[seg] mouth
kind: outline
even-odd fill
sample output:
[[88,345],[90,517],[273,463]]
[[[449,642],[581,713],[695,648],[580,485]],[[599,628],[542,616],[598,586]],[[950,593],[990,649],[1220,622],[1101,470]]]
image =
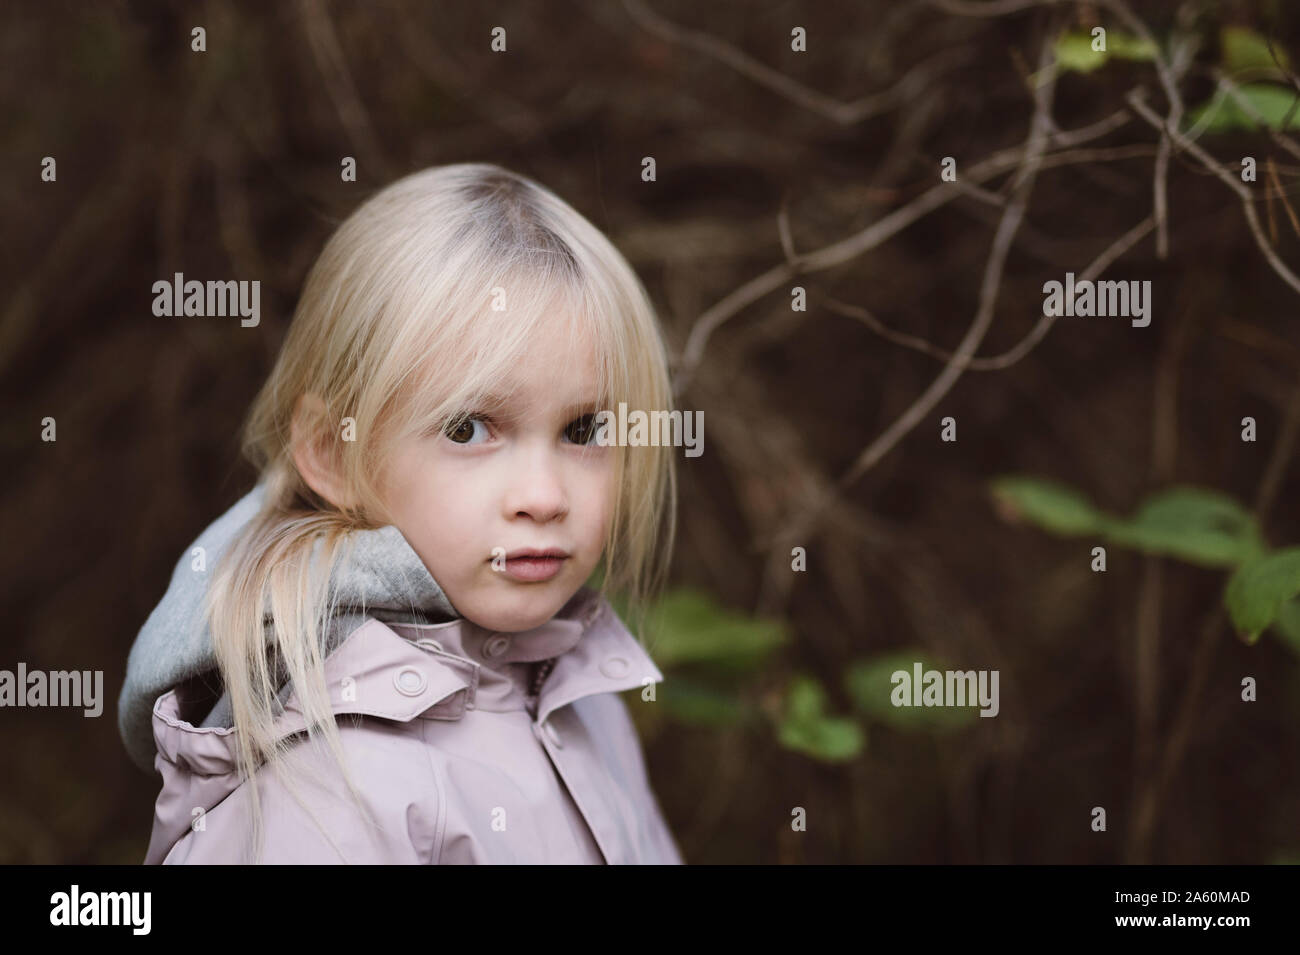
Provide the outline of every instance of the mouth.
[[525,548],[510,552],[505,557],[504,573],[513,579],[524,582],[539,582],[548,580],[557,575],[570,555],[560,548],[538,549]]

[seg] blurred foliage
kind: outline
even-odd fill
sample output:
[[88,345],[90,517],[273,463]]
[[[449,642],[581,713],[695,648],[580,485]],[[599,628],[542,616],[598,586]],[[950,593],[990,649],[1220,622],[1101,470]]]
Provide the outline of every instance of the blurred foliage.
[[[1234,625],[1238,632],[1247,643],[1255,643],[1264,629],[1276,624],[1282,607],[1287,604],[1300,592],[1300,547],[1292,547],[1245,561],[1232,575],[1225,590],[1224,599]],[[1294,613],[1288,612],[1288,621],[1294,620]]]
[[1268,552],[1253,514],[1232,497],[1214,490],[1192,487],[1175,487],[1149,496],[1133,517],[1125,520],[1095,508],[1083,493],[1052,480],[1016,475],[997,478],[990,485],[996,508],[1008,520],[1031,523],[1059,536],[1094,536],[1104,542],[1148,554],[1169,557],[1198,566],[1233,568],[1222,598],[1238,636],[1253,645],[1264,630],[1272,626],[1287,646],[1300,653],[1300,607],[1294,599],[1300,592],[1300,546]]
[[[1237,25],[1224,25],[1219,32],[1220,60],[1218,66],[1230,80],[1249,79],[1239,86],[1235,97],[1223,86],[1218,87],[1209,101],[1189,110],[1183,121],[1186,129],[1218,134],[1239,130],[1256,131],[1262,122],[1266,129],[1281,130],[1300,127],[1300,119],[1297,115],[1297,92],[1282,71],[1290,69],[1290,60],[1285,51],[1275,47],[1270,51],[1269,41],[1257,31]],[[1284,83],[1256,82],[1261,73]],[[1248,105],[1243,107],[1238,97]]]
[[900,671],[910,674],[916,664],[920,664],[923,671],[949,669],[921,649],[894,652],[854,662],[846,672],[845,685],[858,711],[871,722],[880,723],[901,731],[926,731],[943,733],[969,725],[977,718],[976,710],[970,706],[895,706],[891,699],[894,689],[894,675]]
[[783,746],[827,762],[837,762],[852,759],[860,753],[865,743],[865,735],[857,723],[850,719],[831,716],[827,712],[827,694],[821,683],[812,677],[802,674],[795,676],[787,690],[784,711],[779,723],[778,740]]
[[[1300,112],[1297,108],[1297,93],[1294,88],[1262,83],[1253,83],[1240,86],[1237,92],[1263,121],[1264,127],[1274,130],[1300,128]],[[1226,90],[1220,88],[1208,103],[1188,111],[1183,124],[1189,130],[1204,125],[1204,132],[1221,133],[1237,130],[1253,131],[1259,128],[1260,122]]]
[[1111,30],[1106,32],[1103,47],[1100,36],[1095,38],[1089,33],[1070,31],[1063,33],[1056,42],[1054,51],[1058,67],[1065,71],[1090,72],[1103,66],[1112,58],[1134,61],[1150,61],[1154,58],[1155,48],[1151,42],[1121,31]]
[[1274,47],[1271,52],[1268,40],[1255,30],[1243,26],[1229,24],[1222,27],[1219,35],[1222,54],[1221,66],[1231,76],[1254,71],[1276,71],[1279,65],[1284,69],[1290,67],[1290,59],[1285,50]]
[[[657,694],[670,718],[687,725],[715,727],[757,726],[764,708],[753,700],[755,685],[785,685],[776,692],[781,702],[768,715],[779,745],[822,762],[837,763],[853,759],[863,752],[870,724],[881,724],[901,731],[944,732],[970,724],[975,712],[969,707],[895,706],[891,701],[893,673],[910,673],[917,662],[925,669],[944,669],[920,649],[898,651],[854,661],[845,672],[844,687],[858,718],[831,715],[828,690],[816,677],[802,672],[783,678],[774,653],[790,640],[784,624],[740,614],[721,606],[713,596],[692,588],[668,589],[650,608],[643,638],[668,678]],[[620,616],[628,617],[626,598],[611,593],[609,600]],[[590,582],[599,586],[598,574]]]
[[714,597],[698,589],[683,587],[670,590],[659,599],[648,616],[645,638],[658,660],[666,667],[706,664],[724,668],[751,669],[763,663],[773,651],[788,640],[785,626],[780,622],[757,619],[730,611],[720,606]]

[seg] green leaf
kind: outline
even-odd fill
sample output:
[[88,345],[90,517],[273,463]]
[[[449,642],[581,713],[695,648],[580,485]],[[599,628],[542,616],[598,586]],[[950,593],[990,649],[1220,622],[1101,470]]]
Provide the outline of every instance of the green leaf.
[[992,481],[992,491],[999,513],[1014,521],[1028,521],[1050,532],[1065,536],[1075,536],[1099,533],[1107,524],[1109,519],[1094,507],[1086,496],[1070,487],[1055,481],[1027,476],[1005,476]]
[[1300,657],[1300,600],[1291,599],[1282,603],[1273,624],[1273,629],[1284,644],[1288,646],[1291,651]]
[[778,742],[786,748],[803,753],[825,762],[841,762],[855,758],[865,746],[865,735],[861,727],[851,719],[825,716],[826,694],[821,684],[811,677],[802,675],[794,678],[787,690],[785,709],[778,728]]
[[666,593],[646,617],[646,644],[661,666],[668,667],[691,663],[709,663],[741,668],[756,666],[788,639],[782,622],[744,616],[721,606],[708,593],[690,588],[681,588]]
[[670,680],[666,680],[658,692],[658,698],[662,701],[669,716],[684,724],[718,727],[733,726],[744,722],[756,713],[755,709],[738,698],[696,681],[674,674]]
[[1150,61],[1155,58],[1156,48],[1154,44],[1130,34],[1107,30],[1105,50],[1093,50],[1093,39],[1090,32],[1071,31],[1062,34],[1057,40],[1054,49],[1056,62],[1059,69],[1084,73],[1094,71],[1106,63],[1109,57],[1135,61]]
[[1257,641],[1261,632],[1276,619],[1283,603],[1300,594],[1300,547],[1291,547],[1277,551],[1251,561],[1237,569],[1230,579],[1224,593],[1224,602],[1234,627],[1241,638],[1251,645]]
[[1090,72],[1105,64],[1108,54],[1104,51],[1093,51],[1092,46],[1092,38],[1089,34],[1078,32],[1068,32],[1062,34],[1056,41],[1054,52],[1057,65],[1064,70],[1080,72]]
[[1121,59],[1146,62],[1154,61],[1157,51],[1156,45],[1152,42],[1127,33],[1109,31],[1107,35],[1107,50],[1110,55]]
[[823,714],[826,703],[826,694],[820,683],[813,678],[805,676],[799,676],[792,680],[787,689],[785,712],[785,719],[795,721],[815,720]]
[[992,492],[999,513],[1013,521],[1026,521],[1058,535],[1067,537],[1096,535],[1113,544],[1152,554],[1177,558],[1199,567],[1234,567],[1264,553],[1264,545],[1255,517],[1232,497],[1215,490],[1181,485],[1152,494],[1131,519],[1119,519],[1096,508],[1083,493],[1055,481],[1026,476],[1005,476],[992,481]]
[[[1269,70],[1276,72],[1278,67],[1269,51],[1268,44],[1263,36],[1249,28],[1237,26],[1223,26],[1220,32],[1220,43],[1222,54],[1222,67],[1231,76],[1247,71]],[[1274,49],[1282,66],[1289,66],[1288,58],[1284,49],[1275,43]]]
[[903,731],[946,731],[968,725],[977,719],[978,704],[960,707],[895,706],[891,698],[896,687],[892,675],[900,670],[912,675],[915,662],[921,662],[923,670],[940,670],[945,669],[919,651],[904,650],[853,662],[845,675],[845,686],[858,711],[872,721],[886,724]]
[[1111,522],[1106,535],[1108,540],[1146,553],[1174,557],[1195,565],[1209,567],[1236,566],[1260,555],[1264,548],[1255,517],[1235,499],[1218,491],[1185,486],[1168,489],[1150,497],[1131,520]]
[[786,748],[800,752],[825,762],[841,762],[853,760],[862,750],[866,741],[862,729],[851,720],[828,718],[800,724],[782,723],[777,740]]
[[[1300,128],[1300,109],[1292,109],[1296,99],[1296,91],[1290,88],[1266,83],[1257,83],[1238,86],[1238,93],[1262,118],[1266,129],[1282,130],[1284,121],[1287,129]],[[1184,122],[1188,130],[1205,122],[1204,131],[1208,133],[1221,133],[1237,130],[1257,131],[1260,124],[1223,89],[1219,89],[1210,101],[1188,112]]]

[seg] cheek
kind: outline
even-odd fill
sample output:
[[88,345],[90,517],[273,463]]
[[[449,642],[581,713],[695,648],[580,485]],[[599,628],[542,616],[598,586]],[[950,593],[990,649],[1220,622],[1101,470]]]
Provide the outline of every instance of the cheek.
[[418,501],[419,519],[428,533],[443,541],[448,548],[464,547],[466,541],[475,539],[474,529],[482,529],[484,518],[482,485],[458,480],[455,476],[435,471],[421,484]]
[[592,475],[588,500],[592,501],[591,533],[593,540],[602,540],[612,516],[614,504],[618,489],[615,480],[615,471],[612,459],[607,465]]
[[476,489],[457,480],[454,469],[438,466],[430,454],[411,453],[397,463],[399,478],[393,482],[392,510],[399,526],[429,567],[435,578],[455,576],[462,561],[461,551],[467,550],[474,538],[470,531],[481,522],[474,498]]

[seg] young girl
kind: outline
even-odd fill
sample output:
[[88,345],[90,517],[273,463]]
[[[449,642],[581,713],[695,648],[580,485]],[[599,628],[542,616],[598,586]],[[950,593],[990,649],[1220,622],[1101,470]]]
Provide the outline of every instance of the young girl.
[[[396,181],[361,205],[336,231],[311,270],[276,365],[250,411],[243,448],[261,474],[256,487],[194,541],[132,648],[119,705],[119,728],[134,761],[163,775],[146,863],[681,863],[649,782],[622,690],[642,689],[632,705],[651,705],[661,673],[605,601],[605,588],[624,590],[637,607],[661,583],[673,536],[675,486],[669,447],[611,447],[595,440],[595,414],[625,400],[630,408],[669,410],[671,397],[662,340],[646,293],[629,265],[596,228],[546,188],[492,164],[434,167]],[[601,591],[583,586],[600,569]]]

